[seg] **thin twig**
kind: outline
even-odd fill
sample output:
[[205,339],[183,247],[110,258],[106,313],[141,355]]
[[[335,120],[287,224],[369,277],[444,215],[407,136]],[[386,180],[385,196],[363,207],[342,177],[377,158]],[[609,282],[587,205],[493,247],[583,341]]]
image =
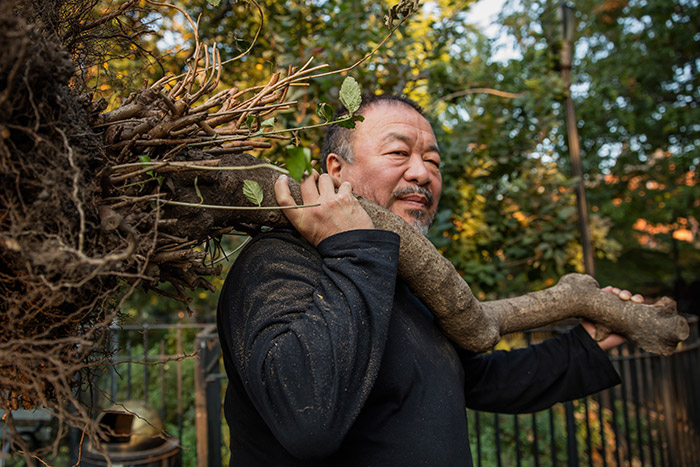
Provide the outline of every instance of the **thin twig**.
[[212,205],[181,202],[169,200],[162,200],[163,204],[168,204],[191,207],[196,207],[210,209],[233,210],[281,210],[305,208],[317,207],[321,204],[298,205],[294,206],[254,206],[250,207],[236,206]]

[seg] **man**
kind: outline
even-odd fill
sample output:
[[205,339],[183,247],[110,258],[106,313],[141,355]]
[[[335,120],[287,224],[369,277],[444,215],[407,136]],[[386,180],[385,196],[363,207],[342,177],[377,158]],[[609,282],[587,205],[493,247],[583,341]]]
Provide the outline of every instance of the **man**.
[[[618,376],[601,348],[618,344],[622,338],[613,335],[598,345],[582,326],[530,349],[477,355],[456,347],[443,336],[431,314],[396,275],[399,239],[394,233],[377,230],[353,196],[353,191],[387,208],[425,234],[434,218],[442,185],[439,148],[431,127],[414,102],[391,96],[366,100],[359,111],[365,118],[354,131],[331,127],[323,150],[327,174],[310,176],[300,185],[304,202],[320,206],[284,211],[296,230],[267,232],[256,236],[234,264],[220,296],[218,324],[229,382],[224,409],[231,433],[231,465],[425,465],[446,466],[471,465],[465,408],[510,413],[537,411],[560,401],[578,398],[619,383]],[[294,205],[286,179],[281,176],[274,187],[280,206]]]

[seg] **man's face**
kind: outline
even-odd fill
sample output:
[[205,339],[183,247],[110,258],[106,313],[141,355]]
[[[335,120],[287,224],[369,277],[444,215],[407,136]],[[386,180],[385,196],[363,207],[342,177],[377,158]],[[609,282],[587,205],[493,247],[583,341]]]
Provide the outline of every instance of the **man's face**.
[[442,177],[439,169],[441,161],[435,136],[428,121],[408,105],[397,103],[378,102],[364,112],[364,121],[358,122],[355,130],[350,134],[354,160],[352,164],[341,160],[329,164],[329,173],[343,181],[351,182],[354,192],[373,201],[397,214],[425,235],[435,216],[442,185]]

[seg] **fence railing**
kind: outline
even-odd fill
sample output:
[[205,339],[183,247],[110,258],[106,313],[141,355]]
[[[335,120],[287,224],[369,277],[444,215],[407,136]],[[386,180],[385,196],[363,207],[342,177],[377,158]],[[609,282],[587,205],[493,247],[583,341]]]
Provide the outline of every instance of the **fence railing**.
[[[169,324],[118,325],[110,329],[110,335],[106,344],[111,352],[111,366],[90,385],[90,392],[82,395],[83,402],[93,409],[96,418],[103,409],[132,400],[144,401],[158,412],[164,423],[167,434],[177,438],[181,446],[183,465],[195,465],[197,432],[196,425],[197,406],[196,373],[202,371],[197,361],[197,336],[215,329],[215,325],[197,324],[173,325]],[[73,456],[77,460],[81,436],[80,430],[72,430],[70,443]]]
[[[622,384],[584,399],[556,405],[550,409],[534,414],[516,415],[491,414],[468,411],[474,464],[478,466],[518,466],[522,465],[549,466],[700,466],[700,340],[698,336],[698,317],[690,317],[691,335],[674,355],[666,357],[649,354],[626,343],[610,351],[611,359],[622,379]],[[558,333],[559,329],[523,333],[524,341],[530,343]]]
[[[611,358],[623,381],[619,386],[580,400],[557,405],[545,411],[524,415],[507,415],[468,411],[473,459],[476,466],[638,466],[699,466],[700,462],[700,343],[697,317],[690,317],[691,335],[676,353],[668,358],[652,355],[625,344],[611,351]],[[227,433],[222,416],[222,398],[225,376],[222,372],[218,336],[213,325],[185,326],[152,325],[148,326],[125,326],[113,330],[111,345],[115,352],[113,359],[116,364],[95,387],[90,396],[94,407],[102,409],[116,401],[135,399],[145,400],[160,412],[169,433],[179,439],[183,450],[183,465],[218,466],[228,459]],[[521,333],[510,339],[523,345],[536,342],[561,332],[561,327]],[[182,357],[196,352],[194,359]]]

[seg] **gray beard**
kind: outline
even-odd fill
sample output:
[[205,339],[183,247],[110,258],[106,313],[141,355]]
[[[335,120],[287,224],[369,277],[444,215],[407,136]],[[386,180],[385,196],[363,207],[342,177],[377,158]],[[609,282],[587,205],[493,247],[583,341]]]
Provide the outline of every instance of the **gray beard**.
[[[435,213],[428,218],[423,210],[408,210],[409,214],[414,218],[409,224],[422,235],[427,237],[429,231],[435,217]],[[405,195],[415,193],[423,194],[428,200],[431,206],[434,202],[434,197],[430,191],[421,187],[415,186],[413,187],[409,187],[397,190],[392,195],[392,199],[396,200]]]
[[409,213],[413,218],[412,222],[409,223],[412,227],[422,235],[426,237],[434,220],[435,215],[429,217],[428,219],[423,211],[413,210],[409,210]]

